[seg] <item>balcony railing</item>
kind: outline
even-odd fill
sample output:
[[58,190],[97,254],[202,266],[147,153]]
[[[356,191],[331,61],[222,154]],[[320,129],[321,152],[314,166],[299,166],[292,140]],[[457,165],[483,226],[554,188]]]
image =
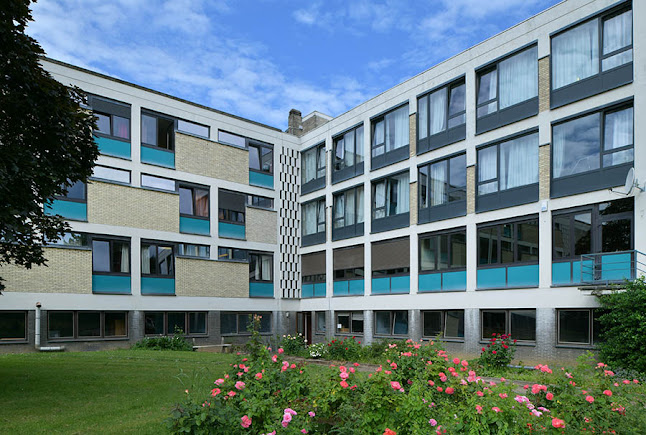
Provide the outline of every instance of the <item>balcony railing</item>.
[[625,280],[634,280],[641,276],[646,276],[646,255],[639,251],[633,250],[608,253],[602,253],[581,255],[580,270],[581,283],[589,285],[606,285],[623,282]]

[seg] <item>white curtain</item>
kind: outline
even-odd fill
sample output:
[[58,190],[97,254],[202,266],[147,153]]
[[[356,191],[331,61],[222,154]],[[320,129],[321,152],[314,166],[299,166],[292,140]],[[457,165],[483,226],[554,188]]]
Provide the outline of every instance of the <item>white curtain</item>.
[[431,165],[430,170],[430,198],[431,206],[440,205],[446,203],[446,189],[447,173],[446,169],[447,162],[445,161]]
[[375,204],[375,214],[374,218],[381,218],[385,217],[385,213],[384,209],[386,205],[386,180],[379,182],[375,185],[375,196],[374,200]]
[[272,275],[272,266],[273,268],[272,256],[264,255],[262,257],[261,255],[262,267],[262,273],[261,280],[266,281],[271,281]]
[[142,264],[142,268],[141,273],[144,274],[150,274],[150,262],[151,258],[150,251],[151,248],[147,246],[142,246],[141,254]]
[[[633,107],[619,111],[610,113],[605,116],[604,150],[610,150],[626,146],[632,145],[634,140],[633,137]],[[633,150],[629,149],[604,156],[604,166],[611,166],[629,162],[633,160]]]
[[553,88],[557,89],[566,85],[591,76],[599,72],[599,59],[598,20],[594,20],[580,25],[557,36],[552,39],[552,58]]
[[345,134],[344,138],[345,150],[345,163],[346,167],[352,167],[355,163],[355,153],[354,130]]
[[346,226],[355,224],[354,220],[356,212],[355,205],[355,190],[347,192],[345,195],[344,194],[346,203],[345,206],[345,222]]
[[320,232],[325,232],[325,201],[320,201],[317,203],[318,211],[317,232],[322,233]]
[[356,150],[356,163],[363,162],[364,152],[364,142],[363,125],[355,130],[356,136],[355,134]]
[[603,27],[603,53],[608,54],[632,44],[632,11],[627,11],[627,12],[612,18],[605,21]]
[[538,134],[533,134],[500,144],[500,190],[508,189],[531,184],[538,182]]
[[[385,140],[384,131],[384,127],[385,121],[381,120],[374,125],[373,133],[372,146],[372,153],[373,157],[381,155],[384,153],[384,147],[387,145],[383,145]],[[386,122],[386,130],[388,130],[388,125]],[[386,139],[388,136],[386,132]]]
[[[497,175],[497,146],[493,146],[478,151],[478,181],[481,182],[486,180],[495,179]],[[484,184],[479,186],[478,191],[479,194],[491,193],[497,191],[497,183],[495,182]]]
[[316,158],[317,150],[311,150],[303,154],[303,181],[306,182],[310,181],[316,178],[316,170],[317,172],[316,163]]
[[313,203],[307,204],[303,206],[303,229],[304,235],[315,234],[316,232],[316,214],[317,210],[316,209],[317,203]]
[[361,223],[364,222],[364,191],[363,187],[359,187],[358,189],[357,187],[357,200],[355,206],[356,204],[357,210],[357,223]]
[[120,272],[125,273],[129,273],[129,247],[126,243],[122,243],[121,246],[121,268]]
[[447,88],[445,87],[430,95],[430,134],[432,135],[440,132],[446,130],[447,100]]
[[407,173],[396,177],[397,182],[396,191],[396,196],[397,194],[396,203],[395,214],[405,213],[409,212],[409,194],[410,190],[409,183],[409,174]]
[[340,228],[345,226],[345,218],[344,220],[345,212],[345,207],[344,194],[335,197],[334,212],[334,228]]
[[408,145],[409,141],[408,105],[406,105],[386,115],[386,152]]
[[428,134],[428,96],[419,99],[418,104],[418,112],[419,134],[419,140],[426,138]]
[[502,109],[538,96],[537,48],[533,47],[501,62],[498,66],[500,87],[499,95],[500,103],[499,107]]

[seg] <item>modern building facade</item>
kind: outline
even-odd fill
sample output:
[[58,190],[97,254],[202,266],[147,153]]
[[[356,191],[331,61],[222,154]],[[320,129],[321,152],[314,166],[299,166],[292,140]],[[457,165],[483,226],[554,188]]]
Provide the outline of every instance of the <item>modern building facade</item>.
[[[366,343],[382,338],[443,339],[451,352],[474,356],[494,332],[509,333],[519,341],[517,357],[525,362],[570,359],[596,344],[595,301],[589,289],[639,277],[646,247],[645,195],[641,191],[646,180],[646,131],[637,121],[646,106],[646,30],[637,24],[646,20],[646,5],[639,2],[602,0],[567,0],[333,118],[316,112],[304,117],[293,109],[286,132],[52,60],[43,60],[44,67],[61,83],[77,85],[89,94],[88,105],[98,118],[97,142],[102,152],[92,179],[71,189],[66,198],[56,198],[49,208],[69,220],[73,233],[45,248],[50,267],[27,271],[10,266],[0,268],[7,287],[0,308],[0,350],[21,351],[34,348],[37,322],[41,345],[83,349],[128,345],[144,336],[170,334],[179,327],[199,345],[244,341],[248,313],[263,314],[263,332],[271,336],[302,331],[311,342],[338,336],[356,336]],[[622,189],[632,167],[638,188]]]

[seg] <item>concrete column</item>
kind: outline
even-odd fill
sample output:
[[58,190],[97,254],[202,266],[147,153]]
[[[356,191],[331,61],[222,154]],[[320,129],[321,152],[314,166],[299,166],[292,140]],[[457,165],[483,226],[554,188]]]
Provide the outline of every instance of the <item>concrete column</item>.
[[145,335],[144,311],[130,311],[128,318],[129,337],[132,342],[140,341]]
[[131,239],[131,245],[130,249],[131,259],[131,292],[133,296],[137,296],[141,295],[141,238],[138,236],[133,236]]
[[477,227],[475,223],[468,223],[466,227],[466,239],[467,247],[471,247],[471,249],[467,249],[466,253],[467,287],[467,291],[475,291],[477,284],[477,242],[478,244],[477,235]]
[[364,334],[362,344],[369,345],[374,341],[374,312],[371,310],[363,310],[364,320]]
[[415,341],[420,341],[422,336],[421,314],[420,311],[421,310],[413,309],[408,311],[408,317],[409,315],[408,324],[408,336]]
[[480,314],[479,309],[476,308],[464,309],[465,335],[465,344],[464,348],[465,352],[470,353],[479,354],[481,333],[480,330]]
[[[643,24],[646,19],[646,3],[642,1],[635,1],[632,6],[633,10],[633,63],[634,79],[633,83],[634,91],[634,158],[635,178],[643,189],[646,182],[646,129],[646,125],[642,121],[646,112],[646,28]],[[646,253],[646,227],[644,223],[646,208],[646,192],[640,192],[635,188],[635,249]],[[643,255],[640,261],[644,261]]]

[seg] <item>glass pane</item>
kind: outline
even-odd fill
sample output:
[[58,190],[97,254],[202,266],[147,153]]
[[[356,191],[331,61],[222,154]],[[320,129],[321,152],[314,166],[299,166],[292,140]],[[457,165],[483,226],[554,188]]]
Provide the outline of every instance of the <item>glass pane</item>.
[[394,314],[394,326],[393,333],[396,335],[404,335],[408,334],[408,311],[395,311]]
[[175,181],[173,180],[157,177],[149,175],[143,174],[141,176],[141,183],[143,187],[147,187],[164,190],[170,191],[174,192],[176,190],[175,185]]
[[613,252],[630,250],[632,246],[632,219],[616,219],[618,220],[607,221],[602,223],[602,252]]
[[559,328],[558,335],[558,341],[561,343],[569,343],[590,344],[590,333],[589,329],[590,321],[590,312],[586,310],[585,311],[567,310],[559,310],[558,315]]
[[141,250],[142,252],[142,274],[158,274],[157,263],[157,249],[156,245],[152,245],[142,244]]
[[354,131],[349,131],[351,132],[346,133],[344,137],[344,145],[345,149],[344,154],[344,163],[346,167],[354,166],[355,162],[355,142]]
[[273,173],[273,149],[265,147],[264,146],[261,150],[262,158],[261,157],[262,163],[261,161],[262,167],[262,171],[270,173]]
[[50,312],[48,316],[48,337],[53,338],[73,338],[74,334],[74,316],[72,312]]
[[536,183],[538,183],[538,169],[539,163],[538,153],[539,149],[538,144],[538,133],[517,138],[500,144],[500,159],[499,184],[500,190],[504,190]]
[[420,204],[419,203],[419,208],[426,208],[429,206],[428,197],[428,175],[427,177],[428,166],[424,166],[419,168],[418,176],[419,184],[419,196],[420,196],[419,200]]
[[608,54],[626,47],[632,45],[632,10],[630,10],[618,15],[604,21],[603,26],[603,55]]
[[232,313],[226,313],[222,312],[220,316],[220,326],[222,334],[232,334],[237,333],[237,315]]
[[466,154],[463,154],[450,159],[449,161],[450,169],[450,188],[466,187]]
[[513,224],[503,224],[501,227],[501,235],[500,239],[501,253],[501,263],[510,263],[514,262],[514,250],[513,246],[514,242]]
[[218,131],[218,142],[226,144],[232,145],[243,148],[247,145],[244,137],[236,135],[222,131]]
[[180,187],[179,190],[179,203],[180,213],[184,214],[193,215],[193,201],[192,190],[188,188]]
[[303,153],[302,154],[301,170],[302,176],[302,183],[306,183],[317,178],[317,164],[316,166],[317,150],[313,149]]
[[428,134],[428,96],[424,96],[418,100],[418,110],[419,136],[419,140],[426,138]]
[[576,82],[596,74],[599,72],[599,44],[598,21],[596,19],[577,26],[563,33],[552,38],[552,77],[553,89],[557,89],[569,84]]
[[260,164],[260,151],[257,147],[253,146],[249,146],[249,168],[252,169],[260,170],[261,169]]
[[446,160],[430,165],[429,171],[430,175],[429,182],[430,206],[434,206],[440,205],[446,203],[448,199],[447,184],[448,179],[447,168],[448,162]]
[[325,332],[326,330],[326,313],[324,312],[317,312],[316,315],[316,331],[319,332]]
[[101,314],[98,312],[77,312],[78,324],[78,337],[101,337]]
[[478,195],[483,195],[491,193],[494,193],[498,191],[498,182],[496,181],[495,181],[487,183],[481,184],[478,186]]
[[606,71],[628,63],[632,62],[633,58],[633,49],[628,50],[624,51],[609,57],[602,60],[602,70]]
[[574,255],[582,255],[592,253],[592,236],[591,213],[588,212],[575,215],[574,218],[573,230],[574,242]]
[[19,339],[26,339],[26,323],[25,319],[26,317],[24,312],[0,312],[0,340]]
[[438,270],[448,269],[449,264],[448,249],[449,244],[448,243],[448,239],[449,239],[448,235],[441,235],[437,237],[438,243]]
[[500,87],[499,94],[500,108],[503,109],[538,96],[538,86],[537,47],[534,46],[500,62],[498,66]]
[[517,239],[519,253],[518,257],[518,261],[525,262],[532,261],[530,262],[538,261],[539,251],[539,237],[538,232],[539,230],[537,221],[531,221],[517,224]]
[[356,134],[355,138],[356,148],[355,153],[356,151],[356,157],[355,162],[358,163],[363,162],[364,158],[364,129],[362,125],[355,130]]
[[128,334],[126,327],[126,313],[120,312],[107,312],[104,314],[105,328],[105,337],[127,336]]
[[194,189],[193,191],[195,198],[195,209],[194,211],[196,216],[203,217],[209,217],[209,191],[202,189]]
[[436,134],[445,130],[447,125],[447,88],[445,87],[429,95],[430,111],[430,135]]
[[[479,85],[477,103],[479,105],[491,100],[495,99],[497,95],[497,70],[493,70],[489,72],[484,74],[479,77]],[[480,112],[478,115],[480,116]]]
[[498,263],[498,227],[494,227],[490,228],[482,229],[478,231],[479,245],[479,264],[482,265]]
[[[384,131],[384,122],[385,121],[381,120],[373,126],[373,135],[372,146],[373,148],[378,145],[383,144],[385,140]],[[382,151],[377,154],[383,153],[383,147]],[[373,156],[375,153],[373,150]]]
[[359,313],[353,313],[352,316],[352,333],[361,334],[364,332],[364,325],[363,314]]
[[513,339],[524,341],[536,341],[536,310],[518,310],[516,311],[511,311],[510,314],[511,327],[510,332]]
[[100,178],[106,180],[114,181],[129,184],[130,182],[130,172],[125,170],[121,170],[102,166],[94,166],[92,177],[96,178]]
[[67,190],[66,198],[71,199],[81,200],[85,200],[85,183],[81,181],[77,181],[70,186],[64,186]]
[[451,260],[450,267],[466,267],[466,234],[464,233],[451,234]]
[[206,334],[206,314],[208,313],[202,312],[190,312],[189,315],[189,334]]
[[437,311],[435,312],[423,312],[423,336],[428,337],[434,337],[440,335],[442,332],[442,312]]
[[173,150],[174,132],[174,121],[169,119],[161,118],[157,118],[157,146],[161,148],[169,150]]
[[482,339],[487,340],[491,338],[494,333],[502,334],[506,333],[506,312],[490,311],[482,311]]
[[482,117],[491,113],[493,113],[497,111],[498,105],[497,100],[492,102],[477,108],[477,118]]
[[92,250],[93,272],[110,272],[110,243],[106,241],[102,241],[94,240],[92,243]]
[[128,119],[113,115],[112,117],[113,127],[112,125],[113,131],[113,135],[120,138],[126,139],[130,139],[130,120]]
[[599,169],[600,163],[599,155],[600,149],[599,114],[597,113],[570,121],[553,127],[553,140],[554,144],[552,165],[554,177],[560,177],[589,171]]
[[570,215],[566,216],[557,216],[553,217],[553,252],[555,258],[568,258],[572,255],[571,248],[571,236]]
[[448,123],[448,129],[458,126],[462,125],[466,123],[466,114],[464,113],[460,115],[459,115],[449,118]]
[[337,317],[337,332],[346,333],[350,333],[350,315],[348,314],[339,314]]
[[390,312],[379,311],[375,313],[375,334],[390,335],[391,331],[390,325],[391,317]]
[[431,271],[435,270],[436,266],[436,246],[435,246],[437,238],[433,237],[431,238],[425,238],[420,240],[420,269],[423,271]]
[[167,315],[167,320],[168,324],[167,329],[167,334],[172,335],[177,332],[186,333],[187,330],[185,325],[186,317],[184,312],[168,312]]
[[481,182],[492,180],[497,178],[498,170],[497,146],[493,146],[478,150],[477,154],[478,158],[478,181]]
[[346,226],[354,224],[356,214],[355,199],[355,191],[353,190],[348,192],[345,196],[346,203],[345,206],[345,224]]
[[260,328],[259,332],[264,333],[270,333],[271,331],[271,313],[265,312],[264,313],[260,313],[258,314],[260,318]]
[[447,338],[464,338],[464,311],[460,310],[454,311],[447,311],[445,317],[445,329],[444,336]]
[[113,241],[112,244],[112,272],[129,273],[129,266],[130,262],[129,251],[129,242]]
[[201,125],[187,121],[182,120],[178,120],[178,130],[184,132],[188,133],[207,138],[209,137],[209,127]]
[[158,250],[159,259],[158,257],[159,270],[158,274],[165,275],[173,275],[173,251],[172,247],[160,246],[159,245]]
[[157,145],[157,118],[147,115],[142,115],[141,138],[142,143],[150,145]]
[[111,122],[110,117],[111,116],[98,113],[94,113],[96,120],[97,127],[96,131],[109,135],[111,135],[111,129],[110,124]]
[[604,135],[604,150],[610,150],[634,144],[633,143],[633,108],[631,107],[626,109],[605,114]]
[[[463,84],[458,86],[452,87],[450,92],[449,111],[449,118],[453,117],[457,114],[466,110],[465,90],[466,88],[465,84]],[[458,119],[465,120],[464,116],[457,118]],[[464,123],[463,121],[456,125]],[[449,127],[453,127],[450,124]]]
[[609,154],[603,155],[603,166],[608,167],[621,164],[633,162],[634,158],[634,149],[629,149]]
[[164,314],[160,312],[153,312],[151,313],[145,313],[145,335],[164,335]]

